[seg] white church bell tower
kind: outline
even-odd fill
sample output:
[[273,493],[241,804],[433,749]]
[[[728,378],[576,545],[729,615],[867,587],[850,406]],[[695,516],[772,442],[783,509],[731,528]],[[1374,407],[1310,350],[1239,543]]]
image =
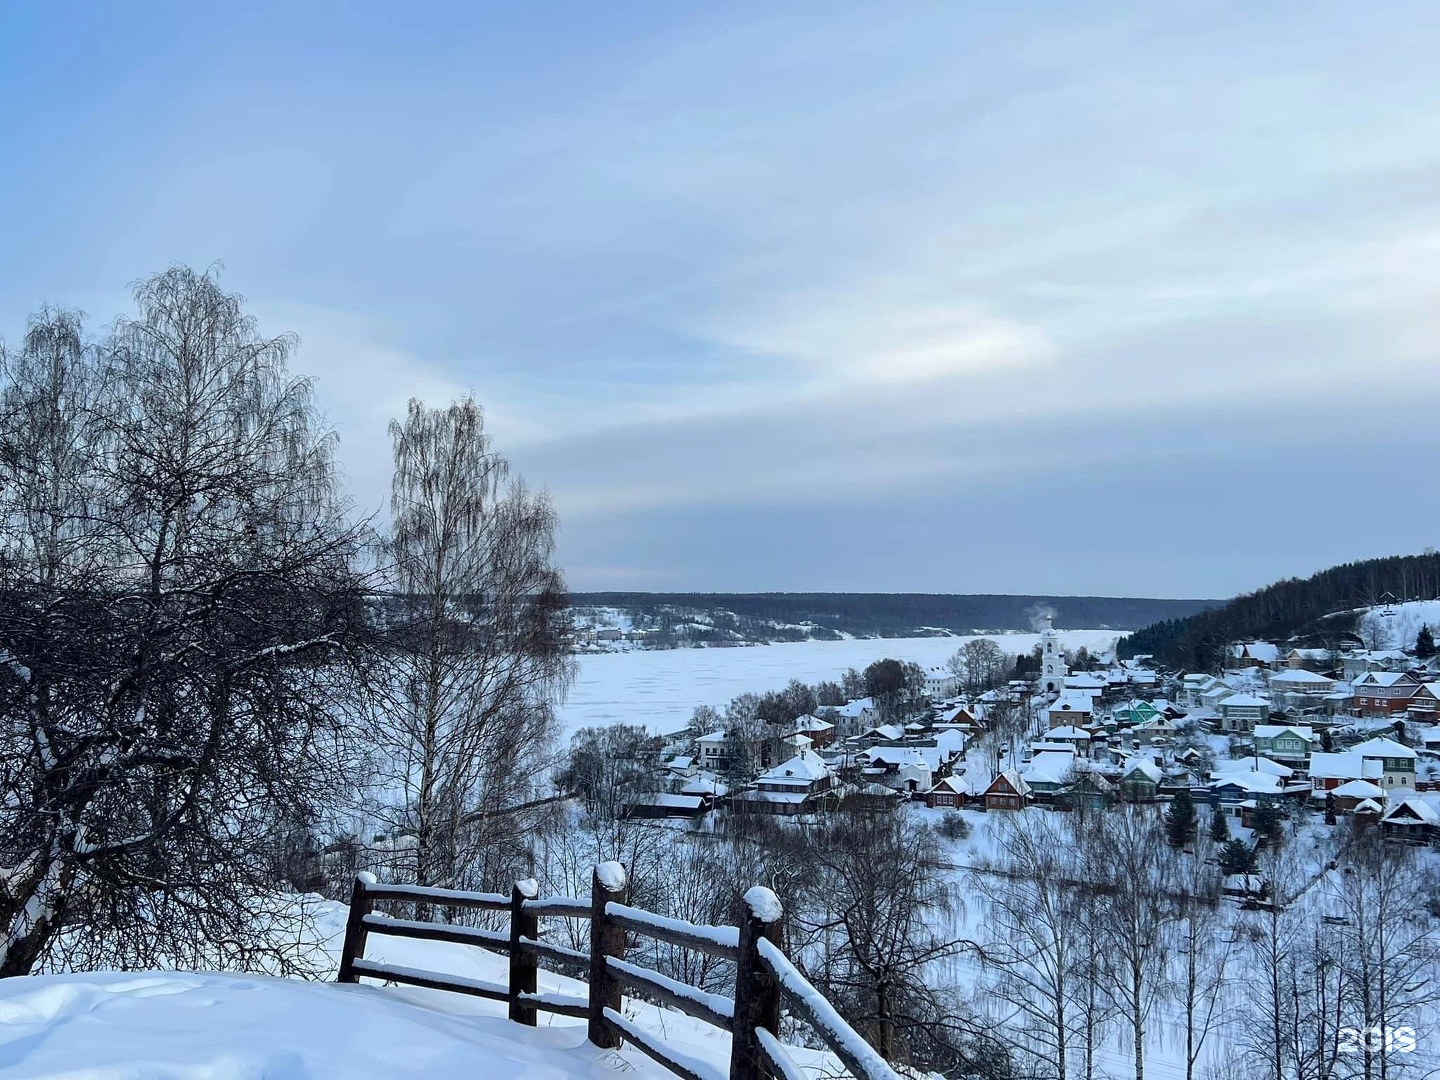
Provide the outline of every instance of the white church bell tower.
[[1045,627],[1041,635],[1041,687],[1046,694],[1057,695],[1063,690],[1064,679],[1068,672],[1060,645],[1059,633],[1054,629],[1051,614],[1044,615]]

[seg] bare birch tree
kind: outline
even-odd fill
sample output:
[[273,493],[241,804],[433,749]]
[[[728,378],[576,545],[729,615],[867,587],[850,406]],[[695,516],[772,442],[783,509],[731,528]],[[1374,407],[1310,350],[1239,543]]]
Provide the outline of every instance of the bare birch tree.
[[406,870],[418,884],[447,887],[501,885],[522,868],[538,802],[557,758],[555,708],[572,679],[573,663],[568,654],[565,587],[554,561],[556,518],[547,496],[530,492],[492,445],[480,407],[469,397],[440,410],[412,400],[405,420],[390,425],[395,459],[388,552],[394,592],[389,629],[391,698],[384,724],[393,761],[391,827],[414,838]]

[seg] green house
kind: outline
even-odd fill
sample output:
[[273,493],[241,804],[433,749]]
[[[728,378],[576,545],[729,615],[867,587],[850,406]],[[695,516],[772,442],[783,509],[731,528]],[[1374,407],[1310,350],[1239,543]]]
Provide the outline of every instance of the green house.
[[1318,739],[1311,727],[1302,725],[1289,726],[1260,724],[1255,727],[1253,735],[1255,750],[1257,754],[1288,765],[1303,765],[1308,762],[1312,748]]
[[1123,799],[1133,802],[1154,800],[1157,796],[1162,775],[1160,767],[1152,760],[1145,758],[1133,760],[1122,775],[1120,783],[1120,794]]

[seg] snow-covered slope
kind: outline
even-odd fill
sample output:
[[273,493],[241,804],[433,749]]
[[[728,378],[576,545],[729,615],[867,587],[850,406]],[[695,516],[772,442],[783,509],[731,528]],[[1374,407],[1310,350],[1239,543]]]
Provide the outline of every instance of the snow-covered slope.
[[1362,609],[1357,628],[1362,640],[1378,649],[1399,649],[1412,647],[1422,625],[1427,625],[1440,636],[1440,600],[1422,600]]
[[[627,1080],[674,1080],[672,1076],[632,1046],[605,1052],[588,1043],[584,1021],[542,1013],[536,1029],[509,1023],[504,1004],[441,991],[367,984],[358,986],[211,973],[83,973],[0,980],[0,1077],[81,1080],[265,1080],[523,1080],[627,1074]],[[426,969],[492,983],[506,983],[508,959],[473,946],[372,935],[365,956],[390,965]],[[718,1078],[728,1074],[730,1035],[699,1020],[626,997],[625,1017]],[[335,967],[346,908],[320,900],[311,906],[317,967]],[[838,1061],[826,1052],[794,1048],[791,1056],[813,1078],[839,1075]],[[583,983],[542,971],[539,990],[583,997]]]
[[632,1054],[620,1057],[589,1045],[581,1026],[523,1028],[497,1016],[463,1012],[466,999],[421,1003],[388,988],[309,983],[264,977],[174,973],[100,973],[0,980],[0,1074],[16,1078],[84,1077],[88,1080],[353,1080],[419,1078],[434,1080],[506,1080],[601,1076],[627,1071],[649,1078],[669,1075]]

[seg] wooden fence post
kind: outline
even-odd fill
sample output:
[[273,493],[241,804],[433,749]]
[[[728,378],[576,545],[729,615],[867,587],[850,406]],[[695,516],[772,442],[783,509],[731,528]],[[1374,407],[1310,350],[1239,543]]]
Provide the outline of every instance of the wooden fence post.
[[777,975],[760,959],[759,942],[762,938],[780,945],[783,908],[775,893],[762,886],[756,886],[745,893],[743,917],[740,926],[729,1080],[772,1080],[774,1073],[768,1057],[762,1050],[756,1035],[756,1029],[764,1028],[779,1038],[781,991]]
[[537,1026],[537,1012],[534,1006],[521,1004],[519,996],[523,993],[536,993],[538,985],[538,960],[534,953],[521,949],[521,939],[538,940],[538,917],[524,910],[524,901],[538,898],[539,886],[533,878],[514,883],[510,905],[509,994],[508,1016],[511,1021],[529,1026]]
[[376,879],[372,874],[362,871],[356,875],[350,904],[337,979],[338,983],[357,983],[358,978],[353,969],[354,961],[363,957],[368,933],[364,925],[363,918],[373,910],[374,898],[368,891],[368,886],[376,884]]
[[628,877],[624,866],[617,862],[606,862],[595,866],[592,877],[588,1036],[591,1043],[601,1048],[616,1049],[622,1040],[604,1019],[604,1009],[610,1008],[618,1012],[622,1006],[620,984],[610,976],[606,961],[611,956],[623,959],[625,952],[625,932],[606,916],[605,907],[610,902],[626,903],[628,896]]

